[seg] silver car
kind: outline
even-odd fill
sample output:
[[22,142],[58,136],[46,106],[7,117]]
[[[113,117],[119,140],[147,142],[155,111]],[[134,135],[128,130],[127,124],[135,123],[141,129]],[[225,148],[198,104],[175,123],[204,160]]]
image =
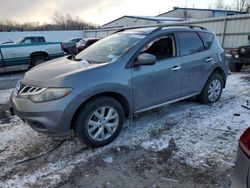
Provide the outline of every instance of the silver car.
[[108,144],[118,136],[126,119],[137,113],[159,107],[163,105],[185,99],[196,95],[202,103],[208,104],[218,101],[226,84],[228,69],[224,52],[217,39],[213,33],[202,27],[186,26],[161,26],[157,27],[130,29],[118,32],[97,42],[77,55],[59,58],[40,65],[27,72],[24,77],[18,84],[10,98],[11,111],[25,121],[36,131],[54,135],[66,135],[73,131],[78,138],[89,146],[98,147]]

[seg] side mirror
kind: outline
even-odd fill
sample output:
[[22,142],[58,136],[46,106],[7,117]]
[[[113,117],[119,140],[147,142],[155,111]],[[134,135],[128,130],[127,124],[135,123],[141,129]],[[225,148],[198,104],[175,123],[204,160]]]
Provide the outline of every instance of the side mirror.
[[136,60],[135,65],[139,66],[142,65],[147,65],[145,66],[154,65],[156,62],[156,56],[153,55],[148,53],[144,53],[140,54],[137,58],[137,62]]

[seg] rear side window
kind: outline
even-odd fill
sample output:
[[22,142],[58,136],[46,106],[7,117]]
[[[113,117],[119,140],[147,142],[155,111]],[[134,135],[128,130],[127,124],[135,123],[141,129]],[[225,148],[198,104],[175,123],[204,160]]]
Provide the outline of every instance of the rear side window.
[[180,52],[181,56],[196,53],[204,50],[204,46],[202,41],[201,39],[196,32],[178,32],[177,34],[179,42],[180,50]]
[[39,37],[38,39],[40,43],[46,42],[45,41],[45,39],[43,37]]
[[39,43],[38,38],[31,38],[31,43],[38,43],[38,41]]
[[214,39],[214,35],[210,33],[203,32],[199,32],[199,34],[202,38],[203,39],[205,48],[208,49],[210,48],[212,44]]

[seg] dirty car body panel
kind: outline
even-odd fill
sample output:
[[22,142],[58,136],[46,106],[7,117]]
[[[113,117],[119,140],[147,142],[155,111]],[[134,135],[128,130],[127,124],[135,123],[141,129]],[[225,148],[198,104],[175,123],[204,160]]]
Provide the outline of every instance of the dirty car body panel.
[[[199,54],[194,54],[192,58],[188,56],[182,56],[179,52],[178,39],[175,33],[187,31],[194,32],[201,31],[197,29],[182,27],[174,27],[160,29],[154,28],[131,29],[127,31],[123,31],[110,36],[111,39],[102,39],[91,46],[79,54],[79,57],[92,49],[96,48],[102,43],[116,37],[125,36],[134,40],[133,46],[127,50],[121,57],[109,56],[110,61],[100,63],[96,62],[89,63],[84,60],[75,60],[68,57],[64,57],[41,64],[27,72],[21,81],[23,84],[45,88],[72,88],[72,92],[67,96],[57,100],[41,103],[35,103],[26,98],[21,97],[13,92],[10,99],[10,106],[19,117],[30,124],[35,123],[42,124],[42,130],[32,127],[38,131],[53,134],[66,135],[72,130],[71,124],[78,109],[87,101],[96,96],[104,94],[113,94],[118,95],[124,99],[128,105],[130,116],[134,113],[143,111],[194,95],[199,94],[213,70],[219,68],[224,74],[226,79],[228,72],[228,68],[224,62],[217,57],[223,56],[224,51],[219,45],[212,45],[208,50],[204,49],[200,53],[204,58],[200,61]],[[172,41],[174,46],[174,56],[165,60],[157,59],[155,64],[151,66],[134,66],[133,64],[143,48],[156,39],[163,36]],[[209,51],[213,51],[213,60],[207,62],[206,59],[210,57]],[[195,76],[190,83],[186,81],[194,76]],[[197,63],[192,64],[193,59],[197,59]],[[114,51],[118,49],[107,49],[108,50]],[[191,84],[195,86],[191,90]]]

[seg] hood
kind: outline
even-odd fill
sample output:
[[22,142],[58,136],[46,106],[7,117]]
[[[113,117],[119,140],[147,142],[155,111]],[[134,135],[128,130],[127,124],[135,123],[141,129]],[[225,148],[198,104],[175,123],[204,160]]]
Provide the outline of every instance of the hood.
[[63,58],[60,58],[43,63],[33,68],[24,74],[23,82],[32,85],[42,86],[48,82],[61,81],[59,80],[65,79],[71,76],[81,72],[86,71],[86,70],[105,65],[106,64],[89,64],[85,61],[75,61],[71,60],[66,57],[61,57]]

